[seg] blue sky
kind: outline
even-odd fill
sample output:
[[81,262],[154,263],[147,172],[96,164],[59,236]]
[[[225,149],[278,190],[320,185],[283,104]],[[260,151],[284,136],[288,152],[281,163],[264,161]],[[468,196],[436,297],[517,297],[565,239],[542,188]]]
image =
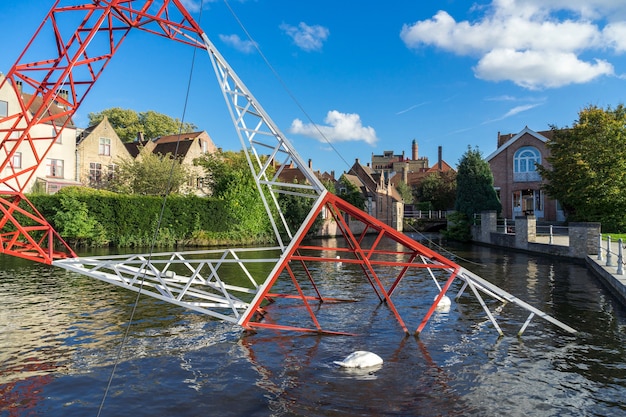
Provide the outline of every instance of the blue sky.
[[[436,163],[438,145],[443,147],[443,159],[455,167],[468,146],[478,147],[485,157],[495,150],[497,133],[517,133],[526,126],[536,131],[547,130],[552,125],[563,127],[574,124],[580,110],[588,106],[613,107],[624,102],[626,87],[626,2],[607,0],[503,0],[474,2],[450,0],[431,2],[403,0],[361,2],[329,0],[303,1],[283,0],[209,1],[185,0],[186,6],[233,68],[304,159],[312,159],[314,170],[335,171],[338,178],[358,158],[363,164],[387,150],[411,156],[411,141],[418,140],[419,154]],[[87,114],[115,106],[140,111],[154,110],[190,122],[209,133],[217,145],[225,149],[240,149],[234,130],[206,53],[138,31],[128,37],[77,113],[75,123],[86,128]],[[0,71],[8,72],[53,3],[49,0],[0,2],[0,19],[6,36],[0,54]],[[319,138],[316,123],[325,137]]]

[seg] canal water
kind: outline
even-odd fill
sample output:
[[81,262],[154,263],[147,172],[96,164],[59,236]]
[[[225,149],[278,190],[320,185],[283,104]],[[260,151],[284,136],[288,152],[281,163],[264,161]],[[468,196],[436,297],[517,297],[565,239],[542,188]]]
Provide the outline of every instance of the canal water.
[[[585,267],[565,261],[475,246],[454,245],[445,247],[455,261],[579,331],[574,336],[535,316],[522,337],[515,336],[528,314],[522,310],[489,302],[506,336],[500,338],[473,296],[466,294],[447,311],[435,314],[419,337],[406,337],[386,305],[380,305],[362,280],[346,280],[346,290],[361,302],[319,307],[320,316],[328,308],[338,326],[357,329],[355,336],[317,336],[263,330],[249,335],[232,326],[150,298],[140,297],[131,326],[127,325],[135,304],[135,293],[56,268],[0,255],[0,417],[21,416],[390,416],[626,416],[626,315],[623,308]],[[425,281],[403,287],[396,303],[411,328],[416,329],[424,309],[433,299]],[[384,359],[382,367],[358,372],[347,371],[332,363],[357,350],[373,351]],[[327,283],[359,275],[349,264],[322,270]],[[274,316],[292,314],[272,306]],[[460,289],[453,285],[451,296]]]

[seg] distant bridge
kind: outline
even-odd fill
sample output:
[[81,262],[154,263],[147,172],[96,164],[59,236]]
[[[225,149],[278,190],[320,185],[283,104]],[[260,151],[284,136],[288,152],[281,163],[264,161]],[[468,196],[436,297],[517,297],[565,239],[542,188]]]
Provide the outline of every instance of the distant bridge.
[[404,214],[404,222],[405,230],[409,228],[414,228],[420,231],[433,232],[439,231],[447,227],[447,212],[440,210],[407,210]]

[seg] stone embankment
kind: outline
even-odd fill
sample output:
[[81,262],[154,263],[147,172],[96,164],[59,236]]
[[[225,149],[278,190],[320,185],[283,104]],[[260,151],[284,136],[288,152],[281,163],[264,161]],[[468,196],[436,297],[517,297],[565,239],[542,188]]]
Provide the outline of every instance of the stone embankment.
[[519,251],[563,258],[566,261],[583,263],[601,280],[622,303],[626,305],[626,278],[622,256],[622,242],[602,241],[600,223],[570,223],[567,228],[567,233],[555,234],[537,234],[537,222],[535,216],[531,215],[515,217],[514,224],[498,227],[497,214],[494,210],[481,213],[479,225],[472,226],[472,238],[475,243]]

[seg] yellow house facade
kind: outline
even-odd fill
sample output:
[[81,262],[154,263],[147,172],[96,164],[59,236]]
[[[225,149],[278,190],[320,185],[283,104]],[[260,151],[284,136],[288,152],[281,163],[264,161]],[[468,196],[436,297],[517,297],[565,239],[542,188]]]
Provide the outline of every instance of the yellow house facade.
[[80,133],[76,141],[76,163],[78,171],[78,176],[77,180],[82,184],[89,187],[98,188],[108,181],[114,174],[116,166],[121,159],[130,159],[131,156],[124,144],[114,130],[106,115],[99,123],[86,129]]

